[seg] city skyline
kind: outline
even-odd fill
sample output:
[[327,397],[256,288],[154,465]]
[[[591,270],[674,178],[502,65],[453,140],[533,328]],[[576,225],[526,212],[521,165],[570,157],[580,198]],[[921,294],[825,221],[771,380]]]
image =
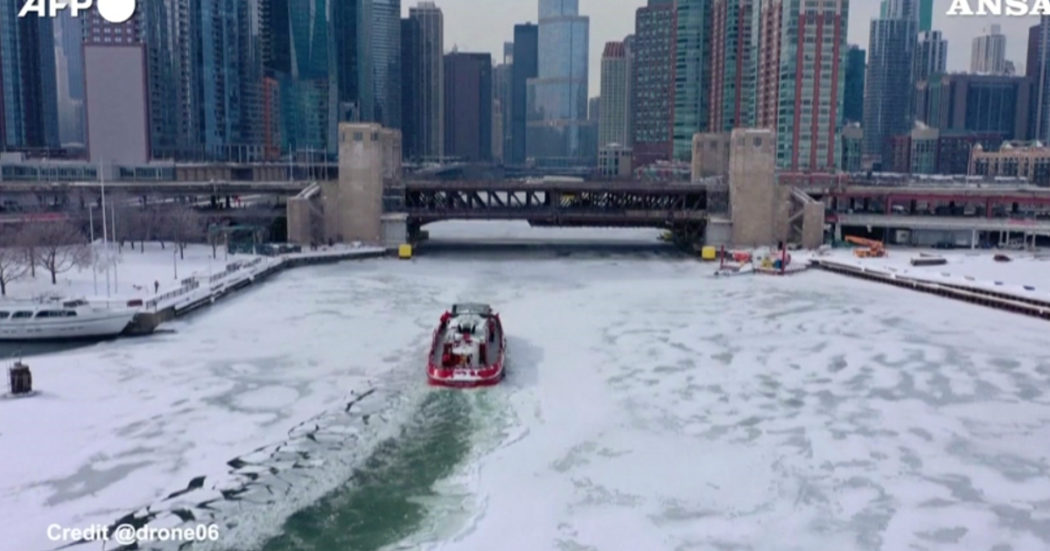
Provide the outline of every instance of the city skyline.
[[[491,53],[494,60],[501,59],[503,42],[512,39],[514,24],[530,22],[537,23],[538,15],[535,2],[528,0],[499,0],[487,3],[481,10],[476,2],[465,0],[435,0],[445,15],[445,44],[448,51],[455,47],[462,51]],[[945,14],[949,4],[946,0],[935,0],[932,26],[934,30],[940,30],[949,44],[947,66],[948,72],[964,72],[969,70],[972,39],[990,29],[992,24],[999,24],[1007,37],[1006,58],[1014,63],[1019,73],[1023,73],[1025,69],[1028,29],[1039,22],[1039,17],[952,17]],[[601,55],[605,43],[622,40],[634,31],[634,14],[636,9],[645,5],[648,0],[579,0],[579,13],[590,17],[589,89],[594,96],[600,88]],[[870,21],[878,16],[879,5],[875,0],[850,2],[847,43],[867,48]],[[416,1],[404,0],[402,4],[403,17],[407,17],[408,8],[416,5]],[[489,30],[482,36],[478,34],[478,29]]]

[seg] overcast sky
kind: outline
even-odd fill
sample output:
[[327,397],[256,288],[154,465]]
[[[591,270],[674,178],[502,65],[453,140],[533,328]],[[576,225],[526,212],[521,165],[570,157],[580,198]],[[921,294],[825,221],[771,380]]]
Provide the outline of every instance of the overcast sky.
[[[461,51],[487,51],[492,53],[494,64],[502,61],[502,43],[512,40],[514,23],[536,22],[538,18],[538,0],[434,0],[444,13],[445,29],[445,50],[451,50],[455,45]],[[1038,22],[1038,17],[950,17],[945,14],[952,0],[934,0],[934,29],[942,30],[949,43],[948,69],[952,71],[968,71],[972,39],[991,24],[1000,23],[1007,38],[1007,56],[1022,72],[1026,56],[1028,27]],[[605,42],[619,40],[634,31],[634,10],[645,4],[645,0],[580,0],[580,13],[590,17],[590,97],[599,95],[600,57]],[[848,40],[867,49],[870,21],[878,12],[878,0],[851,0]],[[407,15],[409,7],[416,5],[416,0],[402,0],[403,13]]]

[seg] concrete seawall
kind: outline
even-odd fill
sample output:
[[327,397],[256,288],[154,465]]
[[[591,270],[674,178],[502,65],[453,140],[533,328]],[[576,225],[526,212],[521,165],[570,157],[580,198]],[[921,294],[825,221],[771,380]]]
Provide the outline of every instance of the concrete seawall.
[[210,305],[239,290],[263,281],[273,275],[292,268],[390,256],[391,252],[380,247],[340,251],[308,252],[272,257],[258,257],[245,262],[234,262],[228,265],[226,272],[184,279],[180,288],[163,294],[146,301],[143,311],[137,314],[122,335],[127,336],[143,336],[151,334],[163,323],[188,314]]
[[973,286],[940,283],[864,268],[827,260],[814,260],[813,265],[831,272],[935,295],[1038,318],[1050,320],[1050,302],[1032,298],[1027,298]]

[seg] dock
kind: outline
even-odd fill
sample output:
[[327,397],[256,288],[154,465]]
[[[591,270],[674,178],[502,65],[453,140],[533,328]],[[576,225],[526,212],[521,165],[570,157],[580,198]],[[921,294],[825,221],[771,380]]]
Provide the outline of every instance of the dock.
[[954,283],[939,283],[879,270],[875,270],[825,259],[813,259],[812,264],[816,267],[835,273],[882,283],[979,305],[1047,320],[1050,320],[1050,301],[1029,297],[1023,297],[1016,294],[1002,292],[980,287]]
[[284,270],[297,267],[389,256],[390,252],[383,248],[341,249],[293,253],[270,257],[256,257],[243,261],[235,261],[228,263],[224,271],[203,276],[194,276],[182,280],[179,287],[145,300],[142,311],[137,314],[124,332],[122,336],[142,336],[152,334],[160,324],[181,317],[212,304],[237,291],[262,281]]

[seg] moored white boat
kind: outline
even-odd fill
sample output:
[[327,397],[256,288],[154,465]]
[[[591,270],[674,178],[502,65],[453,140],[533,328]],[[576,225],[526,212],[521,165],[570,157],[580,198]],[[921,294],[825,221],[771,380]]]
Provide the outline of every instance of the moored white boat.
[[136,309],[128,307],[113,308],[106,306],[94,305],[82,299],[65,300],[53,298],[44,300],[28,301],[0,301],[0,341],[23,341],[101,338],[116,336],[122,333],[135,316]]

